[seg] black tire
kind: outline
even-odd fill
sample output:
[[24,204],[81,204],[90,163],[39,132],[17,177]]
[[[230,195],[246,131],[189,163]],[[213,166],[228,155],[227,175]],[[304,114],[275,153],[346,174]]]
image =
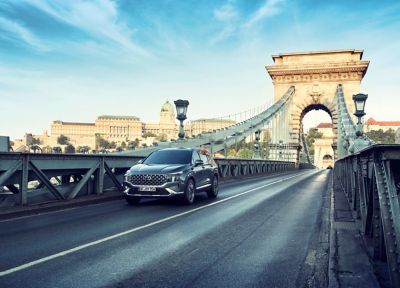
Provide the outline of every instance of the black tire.
[[195,190],[196,190],[194,181],[192,180],[194,179],[189,179],[187,182],[183,196],[183,200],[185,204],[189,205],[193,203],[194,202]]
[[139,204],[141,199],[140,197],[130,196],[131,197],[126,196],[125,198],[128,204],[131,205],[135,205]]
[[212,180],[212,184],[210,189],[206,191],[209,198],[216,198],[218,196],[219,186],[218,176],[216,175],[215,174]]

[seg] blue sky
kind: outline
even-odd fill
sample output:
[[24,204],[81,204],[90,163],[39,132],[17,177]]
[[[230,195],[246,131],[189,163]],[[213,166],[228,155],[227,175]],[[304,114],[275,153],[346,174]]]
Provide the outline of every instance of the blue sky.
[[181,98],[190,100],[188,115],[190,119],[227,115],[262,105],[272,99],[273,85],[263,66],[272,64],[271,54],[286,52],[346,49],[364,49],[364,59],[372,61],[363,83],[362,92],[370,94],[366,108],[368,115],[381,120],[400,120],[400,94],[397,85],[400,79],[400,1],[311,1],[267,0],[182,1],[166,0],[94,0],[90,1],[40,0],[0,0],[0,135],[9,135],[13,138],[22,137],[25,132],[39,133],[49,128],[52,120],[91,122],[100,114],[136,115],[146,122],[158,122],[159,110],[164,101]]

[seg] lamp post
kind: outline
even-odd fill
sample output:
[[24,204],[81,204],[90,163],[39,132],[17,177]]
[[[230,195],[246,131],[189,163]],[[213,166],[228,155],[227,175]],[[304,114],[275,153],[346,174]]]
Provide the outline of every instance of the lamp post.
[[356,136],[357,136],[353,144],[349,146],[349,151],[350,153],[354,153],[359,151],[371,145],[371,142],[363,138],[363,127],[362,118],[365,114],[364,110],[365,108],[366,101],[369,95],[360,93],[358,94],[353,95],[353,99],[355,106],[355,111],[353,115],[355,115],[358,119],[357,123]]
[[355,106],[355,111],[354,115],[358,118],[356,135],[357,137],[361,137],[363,134],[363,127],[361,118],[365,115],[364,108],[365,110],[365,104],[368,97],[368,95],[359,93],[360,94],[357,94],[353,95],[353,99]]
[[253,159],[261,159],[260,151],[260,147],[259,143],[261,130],[256,130],[255,133],[255,137],[254,150],[255,150],[254,152]]
[[177,115],[176,119],[180,121],[179,133],[178,134],[179,140],[183,140],[185,136],[184,128],[183,123],[184,120],[188,118],[186,116],[187,112],[187,109],[190,101],[178,99],[180,100],[173,101],[176,107]]

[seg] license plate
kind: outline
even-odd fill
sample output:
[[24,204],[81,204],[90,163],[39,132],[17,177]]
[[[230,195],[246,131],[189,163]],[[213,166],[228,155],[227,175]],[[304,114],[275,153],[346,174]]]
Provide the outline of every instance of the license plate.
[[152,186],[140,186],[138,190],[140,191],[147,192],[152,192],[156,191],[156,187]]

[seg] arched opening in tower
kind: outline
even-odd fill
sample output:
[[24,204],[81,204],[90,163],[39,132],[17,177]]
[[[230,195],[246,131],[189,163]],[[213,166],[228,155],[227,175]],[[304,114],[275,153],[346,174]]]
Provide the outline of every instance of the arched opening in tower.
[[[327,107],[321,104],[311,104],[303,109],[300,116],[300,133],[299,142],[301,146],[300,155],[300,162],[307,162],[307,152],[312,163],[318,168],[325,169],[329,166],[333,167],[336,140],[336,127],[332,111]],[[325,157],[332,157],[329,159]]]

